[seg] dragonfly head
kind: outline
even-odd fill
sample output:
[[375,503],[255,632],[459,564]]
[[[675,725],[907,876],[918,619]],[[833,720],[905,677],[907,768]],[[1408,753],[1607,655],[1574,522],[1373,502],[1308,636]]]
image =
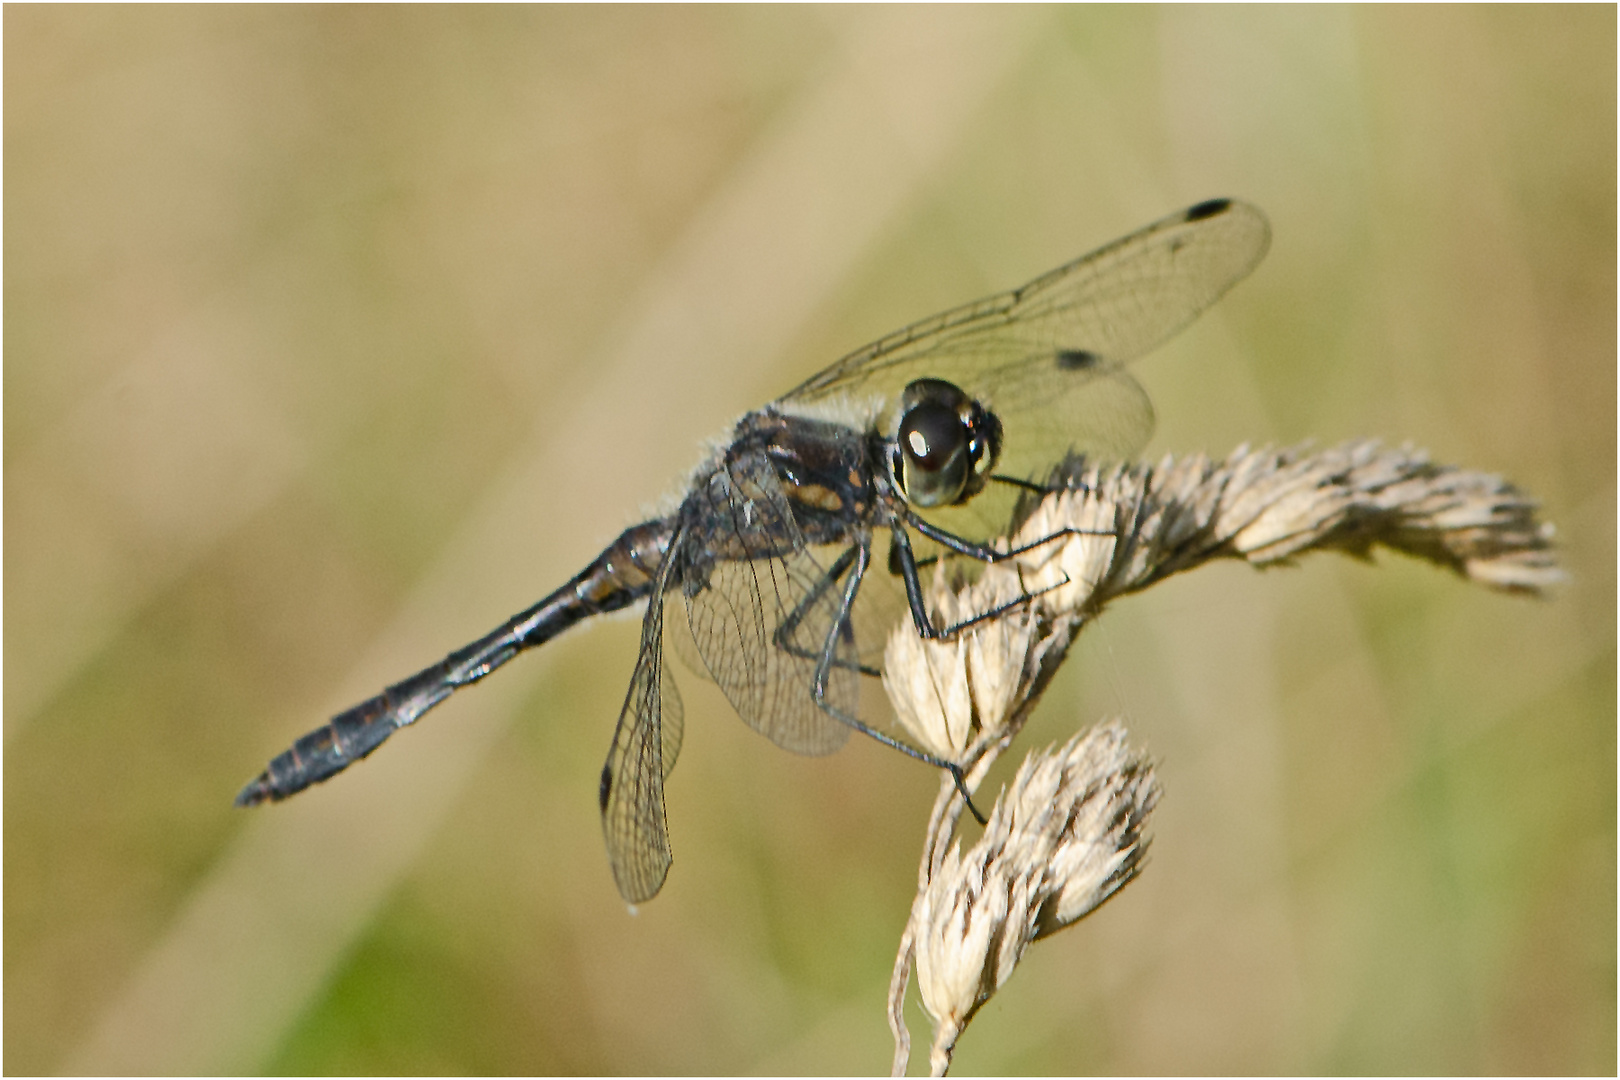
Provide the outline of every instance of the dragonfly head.
[[890,454],[890,469],[896,486],[909,503],[923,509],[963,503],[982,489],[1001,449],[1001,426],[997,417],[951,382],[931,378],[912,381],[903,391],[901,421]]

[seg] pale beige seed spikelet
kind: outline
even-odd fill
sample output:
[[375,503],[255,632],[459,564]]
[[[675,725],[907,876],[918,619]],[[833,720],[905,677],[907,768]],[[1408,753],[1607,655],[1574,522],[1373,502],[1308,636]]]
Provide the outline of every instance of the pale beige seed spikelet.
[[[1066,491],[1043,500],[1011,539],[1012,545],[1022,547],[1070,530],[1067,534],[1018,556],[1025,588],[1038,597],[1041,610],[1050,617],[1066,617],[1081,611],[1109,571],[1116,549],[1115,501],[1090,486],[1081,490]],[[1095,470],[1089,479],[1096,480]]]
[[1124,728],[1110,722],[1075,737],[1061,747],[1029,756],[998,803],[980,839],[964,853],[959,843],[950,850],[920,896],[914,911],[917,983],[925,1008],[936,1023],[936,1049],[947,1055],[954,1036],[1011,975],[1030,942],[1065,927],[1096,908],[1138,873],[1147,844],[1143,828],[1159,793],[1150,765],[1126,744]]
[[[1023,605],[981,622],[946,640],[927,641],[918,636],[908,620],[899,623],[892,629],[885,653],[883,681],[900,723],[924,748],[947,760],[958,761],[968,746],[983,733],[1000,731],[1020,697],[1028,655],[1036,633],[1036,614]],[[1003,567],[992,567],[978,582],[959,591],[950,590],[942,575],[936,575],[928,600],[934,621],[944,627],[1007,604],[1025,594],[1016,574]]]
[[972,738],[972,704],[966,660],[967,643],[964,636],[950,641],[927,641],[918,636],[908,623],[901,623],[891,632],[885,653],[883,684],[899,721],[925,750],[947,760],[957,761]]

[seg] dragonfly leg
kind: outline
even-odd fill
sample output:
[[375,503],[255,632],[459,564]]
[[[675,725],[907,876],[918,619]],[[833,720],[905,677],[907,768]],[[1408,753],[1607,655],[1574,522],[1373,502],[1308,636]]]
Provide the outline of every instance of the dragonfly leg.
[[1034,494],[1044,496],[1050,494],[1059,489],[1015,477],[999,474],[992,474],[987,478],[991,481],[998,482]]
[[[849,569],[857,557],[858,550],[855,545],[844,551],[810,591],[795,607],[776,629],[773,639],[776,647],[797,658],[807,660],[819,660],[821,653],[808,650],[791,639],[810,610],[822,601],[828,592]],[[847,670],[852,670],[871,677],[881,677],[881,670],[835,657],[832,666]],[[846,620],[841,626],[847,637],[851,629]]]
[[[1032,593],[1027,592],[1003,604],[946,627],[935,627],[927,611],[917,570],[920,561],[915,558],[905,527],[906,522],[895,520],[892,525],[894,540],[891,550],[891,568],[897,570],[904,582],[911,614],[920,637],[931,640],[950,638],[964,630],[1021,607],[1039,596],[1069,584],[1070,580],[1065,572],[1062,580]],[[1003,552],[993,548],[966,540],[930,524],[917,517],[908,515],[909,523],[925,536],[960,554],[991,564],[998,563],[1068,536],[1077,535],[1113,535],[1105,530],[1084,530],[1065,527],[1030,543]]]
[[1062,528],[1029,543],[1004,551],[968,540],[932,524],[909,510],[905,513],[906,523],[917,529],[919,533],[955,552],[989,564],[998,563],[1023,554],[1067,536],[1096,535],[1113,535],[1113,530]]
[[970,812],[982,826],[987,820],[974,804],[965,783],[965,777],[959,764],[918,749],[880,731],[841,709],[827,699],[827,687],[839,640],[846,630],[856,596],[870,562],[870,538],[864,538],[845,553],[854,556],[853,569],[845,585],[837,618],[824,643],[812,683],[812,696],[819,708],[840,722],[906,755],[949,773]]

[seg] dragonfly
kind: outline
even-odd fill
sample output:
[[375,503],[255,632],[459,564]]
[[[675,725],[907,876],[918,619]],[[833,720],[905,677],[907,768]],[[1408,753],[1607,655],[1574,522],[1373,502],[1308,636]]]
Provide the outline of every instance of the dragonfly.
[[949,773],[971,808],[959,766],[908,744],[856,715],[861,678],[880,675],[856,603],[873,565],[874,540],[887,537],[889,581],[898,578],[917,634],[947,639],[1004,608],[950,625],[935,625],[924,601],[918,566],[938,557],[996,562],[1026,551],[987,543],[989,517],[961,511],[994,503],[993,490],[1026,494],[1066,456],[1124,460],[1140,451],[1154,427],[1153,406],[1127,366],[1173,336],[1253,270],[1269,247],[1269,222],[1260,210],[1240,200],[1214,199],[1192,206],[1006,292],[926,318],[851,353],[764,407],[743,415],[717,451],[695,471],[675,512],[627,528],[569,582],[493,631],[301,737],[238,794],[239,807],[282,800],[343,770],[457,691],[583,621],[645,601],[638,655],[600,779],[599,802],[611,870],[619,892],[634,904],[661,890],[672,862],[663,790],[681,745],[685,718],[665,652],[665,624],[747,724],[786,750],[811,755],[831,753],[857,731]]

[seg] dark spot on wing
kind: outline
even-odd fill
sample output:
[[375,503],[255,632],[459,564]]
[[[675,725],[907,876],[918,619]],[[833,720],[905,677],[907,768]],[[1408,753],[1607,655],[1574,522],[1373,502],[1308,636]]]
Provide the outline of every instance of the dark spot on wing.
[[599,803],[601,812],[605,814],[611,793],[612,785],[611,765],[605,765],[602,771],[599,790]]
[[1072,371],[1091,369],[1101,365],[1103,359],[1097,354],[1088,350],[1071,349],[1057,351],[1056,362],[1059,370]]
[[1185,221],[1194,222],[1215,216],[1227,210],[1231,204],[1231,200],[1227,198],[1209,200],[1195,205],[1185,212]]

